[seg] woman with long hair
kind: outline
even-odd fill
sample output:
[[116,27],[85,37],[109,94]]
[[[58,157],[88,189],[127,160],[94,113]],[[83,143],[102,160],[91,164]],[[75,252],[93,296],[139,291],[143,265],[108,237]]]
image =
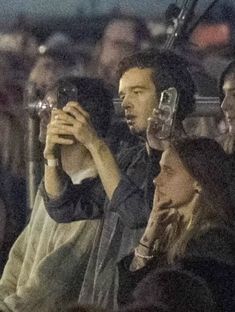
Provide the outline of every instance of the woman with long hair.
[[218,138],[218,142],[222,145],[226,153],[230,155],[231,169],[231,191],[233,203],[235,204],[235,191],[234,193],[235,187],[235,61],[231,61],[225,69],[221,76],[219,86],[219,91],[221,102],[221,106],[224,116],[225,123],[227,127],[227,131]]
[[223,146],[225,151],[229,154],[235,153],[235,90],[235,61],[231,61],[225,69],[221,76],[219,84],[219,91],[221,102],[221,107],[224,114],[225,123],[227,127],[226,133],[220,136],[218,140]]
[[[233,230],[234,210],[230,194],[229,166],[228,157],[218,143],[210,139],[204,138],[197,139],[184,139],[174,142],[164,151],[160,162],[161,170],[159,175],[154,181],[156,187],[154,196],[153,207],[147,226],[141,239],[133,254],[123,259],[119,264],[120,278],[119,300],[123,303],[127,299],[126,294],[132,291],[141,279],[150,271],[157,268],[174,265],[181,263],[186,259],[194,259],[200,263],[199,259],[213,264],[223,264],[223,269],[229,267],[229,271],[235,264],[235,238]],[[201,276],[206,279],[206,269]]]

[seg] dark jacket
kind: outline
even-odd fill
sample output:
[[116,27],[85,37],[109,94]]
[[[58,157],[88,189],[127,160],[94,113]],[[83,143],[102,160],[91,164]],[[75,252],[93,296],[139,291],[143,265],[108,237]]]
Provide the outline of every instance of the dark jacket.
[[[186,250],[185,257],[174,263],[174,266],[178,266],[179,269],[187,270],[201,277],[206,281],[214,296],[219,308],[223,311],[229,312],[235,311],[235,233],[228,228],[224,227],[213,227],[202,232],[195,238],[190,241]],[[172,267],[167,264],[167,261],[159,263],[159,257],[156,257],[152,260],[144,267],[136,271],[130,271],[129,268],[133,258],[133,253],[121,260],[118,265],[119,273],[119,286],[118,299],[119,305],[122,305],[133,302],[133,293],[139,283],[149,274],[154,270],[164,267]]]

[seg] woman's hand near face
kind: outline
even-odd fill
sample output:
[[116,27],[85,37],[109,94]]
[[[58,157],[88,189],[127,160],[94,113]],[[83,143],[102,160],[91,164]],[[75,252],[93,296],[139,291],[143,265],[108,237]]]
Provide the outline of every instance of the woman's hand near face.
[[137,253],[135,252],[134,257],[130,266],[130,270],[133,271],[137,270],[145,266],[148,261],[153,257],[153,252],[154,246],[156,241],[161,239],[166,231],[166,230],[171,224],[175,222],[178,217],[177,211],[171,208],[171,199],[167,202],[160,201],[156,190],[155,190],[153,206],[148,222],[147,226],[143,235],[136,249]]
[[145,245],[152,249],[156,241],[157,240],[161,239],[161,238],[164,234],[167,227],[171,224],[176,221],[178,217],[178,213],[176,209],[172,208],[172,203],[170,199],[167,201],[161,201],[161,200],[158,194],[157,189],[155,189],[155,191],[153,203],[153,207],[149,218],[148,223],[143,236],[142,237],[140,242],[141,242]]

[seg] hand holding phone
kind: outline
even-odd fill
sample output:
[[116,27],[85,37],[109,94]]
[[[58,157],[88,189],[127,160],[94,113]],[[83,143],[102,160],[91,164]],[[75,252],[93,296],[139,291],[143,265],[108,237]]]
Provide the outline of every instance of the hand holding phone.
[[155,134],[157,138],[162,140],[169,139],[172,135],[173,129],[174,131],[174,126],[175,116],[177,111],[178,105],[178,96],[176,88],[172,88],[162,91],[158,109],[160,113],[158,117],[157,124],[158,131]]
[[170,139],[174,131],[174,124],[175,116],[177,111],[178,103],[178,99],[177,90],[174,88],[170,88],[165,90],[161,93],[161,98],[158,107],[153,110],[152,116],[148,119],[147,136],[147,140],[150,147],[154,149],[164,151],[169,145]]

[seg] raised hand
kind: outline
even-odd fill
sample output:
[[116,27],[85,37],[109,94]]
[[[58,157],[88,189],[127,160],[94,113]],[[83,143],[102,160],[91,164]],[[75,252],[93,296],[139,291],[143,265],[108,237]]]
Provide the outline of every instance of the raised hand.
[[[65,119],[63,115],[62,117],[62,121],[69,124],[67,125],[63,125],[62,129],[73,135],[75,139],[89,149],[93,143],[98,137],[96,131],[93,126],[91,122],[89,114],[76,102],[70,102],[62,109],[64,110],[62,111],[66,113],[66,117]],[[61,117],[59,116],[58,117],[59,120]]]
[[146,135],[147,137],[147,141],[150,147],[154,149],[163,151],[164,150],[169,147],[169,141],[158,138],[158,133],[161,131],[164,120],[164,112],[159,109],[154,109],[151,117],[148,118],[148,123]]
[[62,111],[63,110],[56,109],[52,111],[51,116],[51,120],[47,127],[46,143],[45,145],[44,154],[44,158],[48,159],[51,158],[57,158],[58,154],[58,145],[69,145],[73,144],[75,140],[70,136],[71,137],[63,137],[63,135],[71,134],[69,132],[62,128],[69,124],[62,120],[67,118],[67,116],[62,117],[62,116],[67,114]]

